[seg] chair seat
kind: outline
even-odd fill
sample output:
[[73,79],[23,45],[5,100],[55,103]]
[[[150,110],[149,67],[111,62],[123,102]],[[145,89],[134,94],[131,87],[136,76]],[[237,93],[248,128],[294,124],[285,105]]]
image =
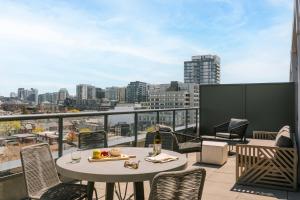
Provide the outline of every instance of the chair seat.
[[230,133],[221,132],[217,132],[216,135],[216,137],[224,138],[229,139],[238,138],[241,137],[237,134],[231,134],[230,136]]
[[83,199],[87,197],[87,186],[85,185],[74,184],[66,183],[61,183],[53,187],[48,190],[41,196],[40,200],[78,200]]
[[181,153],[188,153],[197,152],[201,152],[201,143],[191,142],[186,142],[184,143],[180,143],[179,146],[179,150],[177,150]]

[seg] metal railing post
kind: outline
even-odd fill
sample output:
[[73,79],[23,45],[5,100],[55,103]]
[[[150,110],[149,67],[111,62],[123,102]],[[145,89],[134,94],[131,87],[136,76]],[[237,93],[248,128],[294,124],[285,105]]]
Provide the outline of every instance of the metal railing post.
[[196,109],[196,120],[195,118],[196,122],[196,134],[199,138],[200,134],[199,136],[198,123],[198,109]]
[[58,138],[58,157],[61,157],[63,154],[63,119],[64,118],[60,117],[58,119],[58,135],[59,133]]
[[173,122],[172,123],[173,127],[173,131],[175,131],[176,125],[176,111],[174,110],[172,111],[173,113],[172,117],[173,115]]
[[108,115],[104,115],[104,130],[108,135]]
[[159,116],[160,118],[159,114],[160,114],[158,110],[156,113],[157,114],[156,119],[156,123],[159,124],[160,122]]
[[186,109],[185,112],[185,132],[187,132],[188,126],[188,109]]
[[135,139],[134,142],[134,146],[137,147],[138,139],[138,113],[135,113],[134,116],[134,135]]

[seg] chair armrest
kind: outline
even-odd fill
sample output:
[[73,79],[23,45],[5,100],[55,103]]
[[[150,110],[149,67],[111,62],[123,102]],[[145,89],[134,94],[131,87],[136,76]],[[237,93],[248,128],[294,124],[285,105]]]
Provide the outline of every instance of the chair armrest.
[[261,131],[260,131],[253,131],[253,139],[260,139],[271,140],[275,140],[276,136],[277,136],[278,132]]
[[243,124],[234,128],[231,129],[230,133],[233,134],[239,134],[240,136],[241,133],[245,133],[246,129],[249,124],[248,123],[244,123],[246,124]]
[[230,122],[227,122],[214,126],[214,133],[216,134],[218,132],[225,132],[223,131],[227,132],[228,131],[228,127]]
[[182,133],[174,132],[172,133],[176,136],[179,143],[188,142],[189,142],[193,141],[198,142],[202,141],[202,138],[200,137],[186,134]]

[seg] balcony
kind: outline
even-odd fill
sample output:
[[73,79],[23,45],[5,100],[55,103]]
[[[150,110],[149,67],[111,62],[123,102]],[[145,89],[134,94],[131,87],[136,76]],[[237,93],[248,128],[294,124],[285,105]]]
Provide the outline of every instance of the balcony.
[[[201,86],[200,108],[186,108],[151,110],[99,112],[63,113],[53,114],[5,116],[0,117],[0,123],[21,121],[30,123],[36,129],[30,133],[15,134],[11,131],[10,136],[6,136],[2,154],[1,166],[2,176],[0,185],[3,191],[0,196],[6,199],[20,199],[26,196],[23,177],[20,169],[19,152],[21,147],[37,142],[48,142],[51,147],[53,157],[58,158],[69,153],[77,147],[76,141],[67,137],[69,132],[83,131],[88,128],[93,131],[104,130],[108,133],[108,147],[123,146],[143,147],[146,133],[154,125],[158,123],[166,124],[178,132],[184,133],[190,136],[208,136],[213,134],[213,126],[232,117],[241,118],[246,118],[251,122],[247,132],[247,141],[252,141],[252,132],[256,130],[262,130],[277,131],[283,125],[289,124],[293,133],[295,129],[294,83],[279,83],[277,84],[246,84],[224,85],[209,85]],[[269,189],[262,186],[247,186],[236,183],[236,168],[237,158],[236,143],[232,143],[233,147],[229,155],[228,161],[223,165],[201,164],[197,162],[195,153],[189,153],[188,158],[188,168],[198,166],[205,169],[207,173],[203,194],[204,200],[222,199],[299,199],[300,193],[289,189]],[[95,186],[101,197],[105,194],[105,183],[96,183]],[[149,184],[144,182],[146,200],[150,190]],[[133,185],[129,184],[128,196],[133,193]],[[125,119],[131,119],[129,124],[120,123]],[[43,124],[49,124],[45,130],[41,130]],[[17,187],[19,191],[5,192]],[[124,191],[126,185],[122,183],[120,189]],[[82,125],[83,121],[88,122],[89,127]],[[122,133],[122,125],[126,129]],[[123,117],[116,120],[115,116]],[[181,141],[187,138],[180,138]]]

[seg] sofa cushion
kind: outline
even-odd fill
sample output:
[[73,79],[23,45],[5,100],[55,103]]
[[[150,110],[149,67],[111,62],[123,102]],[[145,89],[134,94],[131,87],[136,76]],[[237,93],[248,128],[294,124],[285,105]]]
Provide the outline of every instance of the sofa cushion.
[[[230,137],[230,133],[217,132],[216,135],[216,137],[224,138],[229,139]],[[231,134],[231,138],[238,138],[241,137],[237,134]]]
[[282,134],[284,133],[288,134],[286,132],[290,133],[288,132],[290,132],[290,128],[287,124],[286,126],[283,126],[279,131],[277,135],[275,140],[277,141]]
[[291,148],[293,147],[293,143],[290,137],[288,137],[283,135],[276,141],[275,145],[279,147]]
[[275,145],[279,147],[284,147],[289,148],[293,147],[293,142],[291,138],[289,129],[282,129],[278,134],[275,140]]
[[234,128],[235,128],[244,124],[249,120],[245,119],[241,119],[231,118],[228,128],[228,132],[229,132]]

